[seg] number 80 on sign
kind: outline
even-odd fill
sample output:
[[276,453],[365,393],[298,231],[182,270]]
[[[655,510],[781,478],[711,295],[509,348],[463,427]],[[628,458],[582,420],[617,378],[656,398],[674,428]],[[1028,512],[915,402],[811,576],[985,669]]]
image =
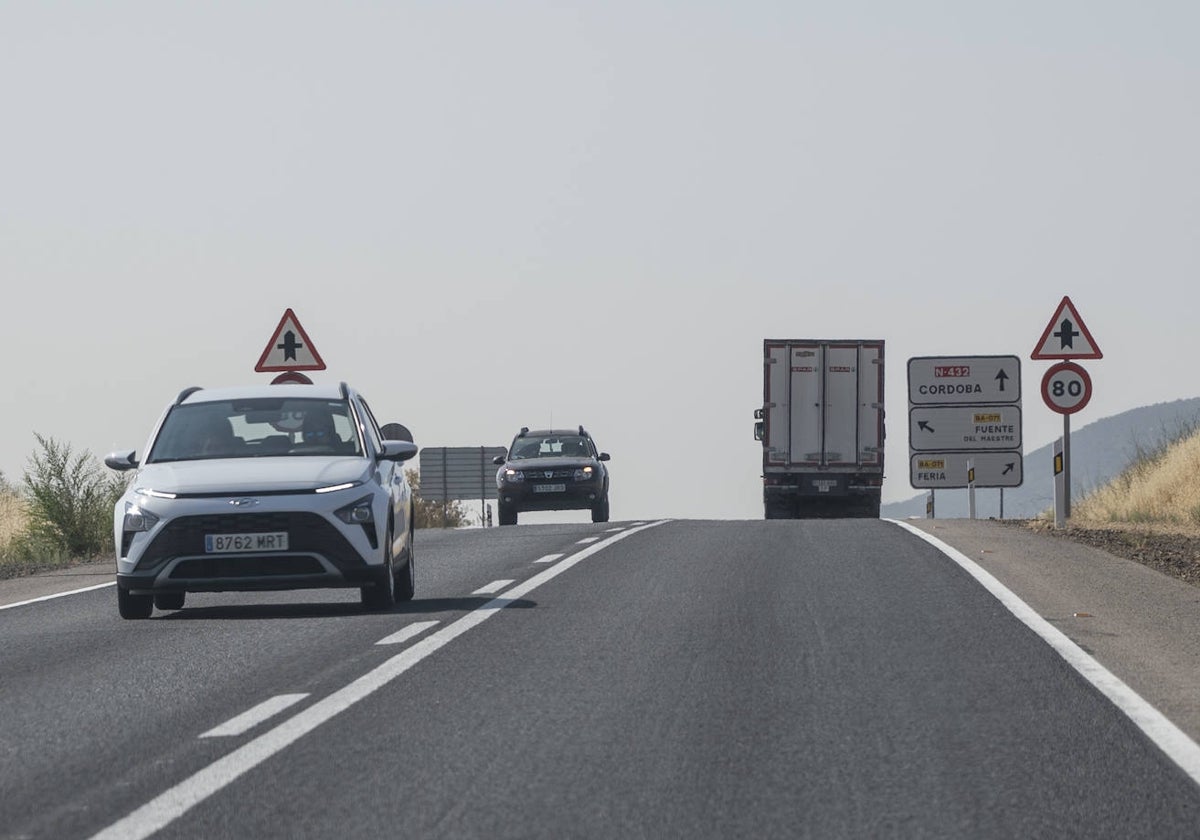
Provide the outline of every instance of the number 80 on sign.
[[1092,393],[1092,385],[1089,374],[1080,366],[1072,362],[1061,362],[1048,369],[1042,379],[1041,390],[1044,401],[1049,408],[1061,414],[1072,414],[1084,408],[1090,400]]

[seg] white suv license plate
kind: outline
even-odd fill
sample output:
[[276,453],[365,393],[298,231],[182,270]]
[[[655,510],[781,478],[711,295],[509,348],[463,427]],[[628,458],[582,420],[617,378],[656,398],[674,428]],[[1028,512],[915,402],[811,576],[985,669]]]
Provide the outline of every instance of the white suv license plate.
[[288,551],[288,532],[273,532],[267,533],[220,534],[205,534],[205,553],[231,553],[257,551]]
[[535,493],[565,492],[566,488],[565,484],[559,483],[561,484],[544,484],[534,485],[533,489]]

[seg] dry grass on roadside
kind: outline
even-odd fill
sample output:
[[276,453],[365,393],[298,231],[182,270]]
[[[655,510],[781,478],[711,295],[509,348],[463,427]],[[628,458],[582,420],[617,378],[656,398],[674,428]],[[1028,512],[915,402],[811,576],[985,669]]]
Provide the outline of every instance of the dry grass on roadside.
[[27,516],[25,504],[17,495],[7,492],[0,492],[0,556],[16,536],[24,531],[27,524]]
[[1089,545],[1137,562],[1200,587],[1200,434],[1193,428],[1184,430],[1172,441],[1153,450],[1143,452],[1116,478],[1072,505],[1072,515],[1065,529],[1054,529],[1052,516],[1025,521],[1027,526],[1050,535]]
[[27,503],[18,495],[8,490],[0,490],[0,580],[20,577],[52,569],[66,568],[75,562],[58,546],[43,546],[31,540],[28,528],[29,518]]
[[1117,524],[1124,526],[1146,525],[1186,533],[1197,533],[1200,529],[1200,434],[1192,434],[1175,441],[1158,452],[1149,454],[1134,463],[1107,485],[1088,495],[1072,507],[1072,519],[1075,524],[1094,526]]

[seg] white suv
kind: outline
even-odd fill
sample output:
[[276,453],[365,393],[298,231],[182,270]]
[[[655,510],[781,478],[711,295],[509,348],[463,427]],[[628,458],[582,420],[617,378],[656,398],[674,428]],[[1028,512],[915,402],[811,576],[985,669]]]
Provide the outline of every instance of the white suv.
[[118,608],[123,619],[144,619],[158,609],[181,610],[187,592],[239,591],[334,587],[359,587],[364,607],[385,610],[414,595],[413,498],[401,464],[419,452],[412,440],[386,440],[363,397],[343,383],[339,386],[280,384],[214,389],[188,388],[166,409],[153,430],[140,463],[132,450],[108,454],[104,462],[115,471],[136,470],[114,513]]

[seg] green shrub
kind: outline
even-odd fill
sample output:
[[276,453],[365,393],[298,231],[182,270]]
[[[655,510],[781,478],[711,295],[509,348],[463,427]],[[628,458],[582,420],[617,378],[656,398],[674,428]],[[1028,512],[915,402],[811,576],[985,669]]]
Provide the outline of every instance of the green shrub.
[[33,560],[39,557],[51,563],[56,558],[79,559],[91,557],[111,549],[113,507],[127,485],[125,476],[108,474],[90,453],[73,453],[71,446],[34,433],[42,451],[32,454],[24,479],[23,495],[27,503],[29,520],[27,532],[16,540],[17,553]]

